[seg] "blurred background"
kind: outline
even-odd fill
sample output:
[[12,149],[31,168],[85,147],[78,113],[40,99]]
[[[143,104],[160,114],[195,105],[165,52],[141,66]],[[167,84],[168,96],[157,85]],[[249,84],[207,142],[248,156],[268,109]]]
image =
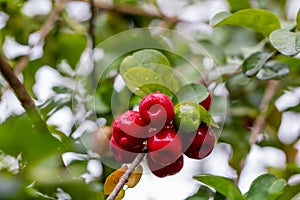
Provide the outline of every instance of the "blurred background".
[[[120,84],[118,68],[123,58],[135,49],[129,48],[119,34],[137,28],[157,27],[178,32],[205,48],[209,54],[202,53],[190,55],[190,47],[179,37],[172,38],[167,34],[163,33],[165,45],[176,49],[177,55],[165,52],[174,69],[182,69],[189,81],[197,81],[203,79],[213,97],[213,105],[211,113],[220,126],[216,133],[218,141],[214,150],[210,156],[202,160],[194,160],[184,157],[184,168],[176,175],[164,178],[158,178],[149,173],[145,173],[136,187],[127,190],[124,199],[147,199],[151,200],[174,199],[201,199],[200,196],[189,197],[197,193],[201,184],[192,178],[196,174],[209,174],[223,176],[234,180],[243,194],[248,191],[253,180],[262,174],[271,173],[286,180],[289,187],[288,193],[295,195],[299,193],[300,175],[300,145],[299,141],[300,135],[300,55],[288,56],[278,53],[273,58],[289,65],[290,73],[279,80],[266,106],[262,100],[266,97],[273,80],[266,80],[255,77],[248,77],[242,73],[241,66],[247,58],[255,52],[270,51],[274,49],[267,38],[251,29],[238,26],[228,26],[212,27],[210,22],[215,15],[222,11],[236,12],[245,8],[258,8],[267,10],[273,13],[280,19],[281,27],[293,31],[300,6],[300,0],[253,0],[249,1],[219,0],[80,0],[73,1],[62,0],[0,0],[0,52],[14,69],[15,73],[34,100],[43,117],[47,122],[51,136],[36,136],[23,108],[3,77],[0,75],[0,199],[105,199],[103,192],[103,184],[106,177],[117,168],[101,155],[95,146],[106,146],[99,139],[104,132],[99,127],[110,126],[113,116],[112,96],[123,92],[124,84]],[[202,74],[198,77],[190,70],[190,62],[196,64]],[[253,130],[261,116],[263,120],[253,143]],[[209,193],[205,199],[213,199],[214,195]],[[142,162],[146,172],[147,166]],[[184,63],[180,56],[186,59]]]

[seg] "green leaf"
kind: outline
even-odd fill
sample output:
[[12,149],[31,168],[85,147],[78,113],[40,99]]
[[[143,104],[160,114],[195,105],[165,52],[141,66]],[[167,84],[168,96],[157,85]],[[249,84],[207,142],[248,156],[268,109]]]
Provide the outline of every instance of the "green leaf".
[[[163,83],[159,75],[155,72],[150,69],[142,67],[135,67],[137,68],[132,68],[127,71],[123,76],[125,82],[127,86],[132,92],[141,97],[144,97],[152,91],[151,86],[151,84],[162,85],[163,85]],[[147,83],[148,87],[146,85]]]
[[243,62],[242,66],[244,74],[249,77],[254,76],[263,66],[267,61],[273,54],[274,53],[270,53],[258,52],[251,55]]
[[297,195],[299,198],[300,192],[299,193],[300,183],[297,184],[293,185],[288,185],[283,189],[283,193],[278,197],[277,196],[276,200],[297,200]]
[[209,175],[198,175],[193,178],[215,189],[216,191],[225,196],[231,200],[241,200],[245,199],[241,193],[241,192],[231,179],[225,178],[225,177]]
[[298,54],[300,51],[300,33],[298,32],[291,32],[287,30],[283,29],[278,29],[280,30],[276,30],[271,33],[269,39],[271,43],[278,51],[284,55],[290,56],[294,56]]
[[[132,70],[136,68],[142,69],[143,68],[145,69],[143,73],[142,77],[135,77],[131,76],[131,82],[137,82],[140,86],[143,85],[149,84],[147,73],[148,71],[150,74],[150,76],[154,75],[159,78],[159,81],[150,82],[159,84],[164,86],[171,91],[176,92],[179,88],[179,80],[174,76],[174,72],[172,67],[170,67],[170,63],[166,56],[165,56],[160,52],[156,50],[152,49],[146,49],[136,52],[131,55],[124,58],[120,65],[120,73],[124,79],[125,75],[132,74]],[[152,84],[152,90],[156,91],[162,88],[160,87],[155,89]],[[136,94],[141,96],[145,94],[138,92]],[[130,87],[132,91],[132,83]],[[143,89],[147,89],[144,86]]]
[[197,192],[197,193],[185,199],[186,200],[208,200],[215,195],[214,194],[209,188],[205,186],[201,186]]
[[286,183],[287,182],[283,179],[277,179],[274,175],[270,174],[264,174],[255,179],[252,183],[249,190],[246,195],[247,199],[250,200],[258,200],[256,199],[263,200],[272,200],[281,195],[283,189]]
[[206,87],[205,86],[201,84],[192,83],[190,84],[184,85],[184,86],[180,88],[180,90],[175,93],[175,96],[173,100],[174,104],[176,104],[180,102],[187,101],[198,103],[202,102],[204,100],[208,97],[209,94]]
[[[289,107],[286,111],[288,111],[299,112],[300,114],[300,104],[297,105],[293,107]],[[299,171],[299,173],[300,173],[300,172]]]
[[156,50],[152,49],[146,49],[133,53],[132,55],[125,57],[120,66],[120,72],[121,74],[125,74],[130,68],[139,67],[146,67],[153,66],[153,64],[160,64],[166,66],[171,66],[169,60],[160,52]]
[[199,105],[200,119],[203,122],[210,125],[215,127],[218,128],[219,128],[218,124],[214,121],[211,115],[203,106]]
[[59,153],[59,148],[61,144],[57,139],[50,135],[46,133],[37,134],[32,126],[32,125],[26,115],[22,115],[16,117],[10,118],[4,122],[6,123],[0,125],[0,142],[1,150],[10,155],[15,156],[22,154],[22,158],[27,162],[35,161],[46,158],[48,156]]
[[267,63],[266,64],[257,74],[256,77],[261,80],[278,79],[287,75],[288,73],[289,75],[290,70],[288,65],[282,62],[278,61],[271,61]]
[[82,53],[86,47],[87,43],[86,37],[84,35],[76,34],[64,33],[60,33],[57,39],[57,43],[59,48],[59,50],[61,53],[61,59],[66,59],[70,65],[73,69],[75,68],[77,63],[79,60]]
[[300,10],[299,8],[296,19],[297,25],[297,29],[300,30]]
[[227,0],[227,1],[229,4],[231,8],[231,11],[234,12],[244,9],[250,8],[251,7],[249,1],[247,0]]
[[280,22],[277,16],[271,12],[266,10],[258,9],[244,9],[230,15],[230,13],[223,12],[219,13],[215,16],[213,18],[210,23],[213,27],[216,27],[224,25],[230,25],[241,26],[245,27],[250,28],[264,35],[264,36],[268,36],[271,32],[281,27]]
[[138,88],[140,89],[140,90],[145,92],[147,94],[153,93],[158,91],[162,93],[168,95],[166,96],[173,97],[174,95],[174,93],[168,88],[163,85],[159,84],[152,83],[150,84],[146,84]]

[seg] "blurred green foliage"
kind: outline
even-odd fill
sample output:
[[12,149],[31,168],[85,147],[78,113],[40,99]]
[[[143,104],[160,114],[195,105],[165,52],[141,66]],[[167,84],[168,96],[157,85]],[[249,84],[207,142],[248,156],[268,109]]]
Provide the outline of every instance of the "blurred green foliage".
[[[142,12],[138,14],[117,8],[126,5],[134,10],[150,4],[157,9],[157,1],[115,0],[116,8],[97,11],[94,20],[94,33],[93,37],[95,45],[102,44],[111,51],[104,52],[103,58],[95,58],[95,68],[81,72],[77,72],[94,65],[87,62],[87,56],[83,53],[88,51],[91,38],[88,21],[78,22],[65,11],[59,13],[54,25],[44,40],[42,57],[30,59],[22,73],[23,84],[32,97],[36,99],[42,117],[46,120],[63,108],[69,108],[73,111],[74,121],[70,128],[70,133],[65,133],[55,125],[49,125],[50,135],[43,133],[37,134],[26,114],[16,115],[12,114],[0,123],[0,199],[37,199],[58,198],[59,194],[69,195],[72,199],[105,199],[103,192],[103,181],[115,169],[103,164],[103,173],[88,182],[81,175],[88,173],[87,166],[90,160],[100,158],[91,153],[90,138],[93,132],[85,127],[85,122],[93,122],[95,127],[99,119],[104,119],[107,126],[112,122],[114,110],[123,109],[121,105],[126,104],[132,109],[146,92],[157,90],[157,84],[143,85],[146,77],[168,87],[160,89],[171,96],[179,90],[179,86],[201,80],[200,75],[189,69],[189,63],[199,58],[189,58],[190,47],[182,41],[172,41],[172,38],[154,38],[149,32],[146,38],[152,38],[151,41],[131,38],[123,41],[110,41],[111,46],[105,46],[106,39],[128,30],[159,25],[179,31],[180,18],[172,21],[163,16],[159,17]],[[202,186],[197,193],[187,199],[208,199],[212,197],[216,199],[291,199],[299,193],[299,183],[294,185],[287,183],[291,177],[300,173],[296,160],[297,151],[294,146],[299,140],[300,135],[290,144],[283,143],[278,136],[282,114],[287,111],[300,114],[300,103],[279,111],[273,103],[286,91],[291,91],[300,86],[300,60],[298,56],[300,51],[300,11],[295,21],[287,21],[286,10],[287,1],[267,0],[245,1],[227,0],[231,12],[219,12],[209,23],[213,28],[211,34],[194,31],[191,37],[207,50],[201,54],[201,62],[206,58],[212,59],[219,66],[206,71],[210,90],[214,94],[221,78],[227,91],[227,113],[218,142],[229,144],[233,150],[229,162],[230,166],[240,175],[251,148],[249,141],[254,123],[259,116],[264,115],[265,123],[262,130],[263,136],[255,145],[272,147],[282,150],[288,159],[284,169],[268,168],[269,174],[258,177],[252,184],[248,193],[242,195],[235,182],[226,178],[210,175],[196,176],[197,180],[214,188],[216,192]],[[26,1],[18,0],[0,0],[0,10],[9,16],[6,24],[0,31],[0,53],[5,56],[3,46],[8,36],[23,45],[29,45],[29,36],[43,26],[48,15],[26,16],[22,11]],[[53,87],[51,97],[40,103],[36,93],[36,73],[45,66],[50,66],[60,76],[74,85],[61,84]],[[275,79],[281,81],[263,114],[260,105],[269,81]],[[149,50],[137,52],[145,44],[151,44],[153,48],[159,49],[165,44],[177,49],[180,55],[176,55],[166,50],[157,51]],[[119,74],[123,77],[130,90],[124,89],[117,93],[114,84]],[[62,155],[68,152],[84,155],[84,159],[75,159],[69,164],[63,161]],[[188,80],[183,80],[169,72],[174,68],[187,74]],[[222,106],[218,102],[224,103],[221,96],[214,95],[213,111]],[[22,54],[9,60],[13,68],[20,62]],[[118,165],[109,155],[99,160]],[[190,91],[179,91],[186,98],[192,96]],[[126,47],[133,45],[138,48],[126,53]],[[202,99],[208,93],[202,93],[196,97]],[[135,92],[136,87],[141,87],[142,93]],[[199,68],[203,68],[203,63],[197,61]],[[80,135],[87,135],[87,140],[81,138]],[[191,6],[198,1],[190,1]],[[112,102],[120,107],[112,107]],[[5,84],[0,82],[1,90]],[[195,90],[203,91],[203,87]],[[123,101],[130,98],[129,102]]]

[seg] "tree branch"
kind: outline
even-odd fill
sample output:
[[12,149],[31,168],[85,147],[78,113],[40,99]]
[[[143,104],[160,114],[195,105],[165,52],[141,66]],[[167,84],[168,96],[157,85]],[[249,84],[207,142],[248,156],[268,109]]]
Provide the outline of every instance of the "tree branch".
[[258,116],[254,122],[253,126],[249,140],[249,144],[252,145],[256,143],[257,139],[257,137],[263,128],[265,124],[266,118],[268,116],[266,116],[269,105],[275,94],[280,81],[276,80],[270,80],[268,83],[267,87],[266,87],[264,95],[260,104],[259,109],[261,111],[259,116]]
[[89,27],[88,32],[90,39],[90,44],[91,42],[90,47],[92,51],[93,51],[93,50],[95,46],[95,32],[94,21],[96,14],[96,10],[97,12],[95,5],[94,0],[89,0],[90,5],[90,9],[91,17],[89,21]]
[[39,132],[48,132],[49,134],[49,131],[46,124],[39,113],[39,112],[36,108],[34,102],[28,93],[25,88],[16,76],[12,69],[5,59],[1,56],[0,57],[0,71],[3,75],[3,76],[9,84],[14,91],[22,106],[25,110],[28,116],[34,125],[38,133]]
[[141,153],[137,155],[135,159],[130,165],[126,171],[121,177],[118,183],[112,192],[108,197],[107,200],[114,200],[120,191],[128,181],[128,180],[130,176],[133,172],[135,169],[143,159],[145,155],[144,153]]
[[[157,8],[153,7],[143,7],[140,5],[130,5],[126,4],[114,3],[109,1],[103,0],[96,0],[94,3],[97,8],[104,10],[111,10],[126,14],[134,15],[145,16],[153,18],[159,18],[163,20],[168,22],[173,23],[177,22],[182,21],[176,17],[169,17],[162,14]],[[88,2],[90,0],[75,0],[78,1]]]
[[[43,41],[44,41],[54,24],[59,14],[63,9],[65,5],[65,3],[69,0],[60,0],[56,5],[52,12],[51,12],[49,16],[38,32],[40,33],[39,39],[35,44],[29,45],[29,49],[27,55],[23,56],[17,64],[16,64],[14,72],[17,75],[21,73],[24,70],[28,63],[29,62],[30,54],[34,48],[34,47],[38,45]],[[8,85],[4,87],[3,88],[0,95],[0,98],[4,92],[9,89],[9,86]]]

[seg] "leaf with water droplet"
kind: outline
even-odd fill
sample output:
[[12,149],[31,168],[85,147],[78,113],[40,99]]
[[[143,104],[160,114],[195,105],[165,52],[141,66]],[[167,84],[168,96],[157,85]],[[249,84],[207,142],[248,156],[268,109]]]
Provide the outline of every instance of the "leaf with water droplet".
[[152,91],[153,89],[147,87],[146,85],[156,84],[159,85],[163,85],[162,81],[157,73],[147,68],[141,67],[135,67],[137,68],[132,68],[127,71],[123,76],[125,82],[127,86],[132,92],[141,97],[143,97],[149,93],[149,91]]
[[137,67],[148,67],[154,63],[155,64],[159,64],[167,66],[171,66],[169,61],[166,56],[159,51],[154,49],[144,49],[146,50],[141,50],[136,52],[131,55],[127,56],[122,62],[120,66],[120,72],[121,74],[125,74],[129,69]]

